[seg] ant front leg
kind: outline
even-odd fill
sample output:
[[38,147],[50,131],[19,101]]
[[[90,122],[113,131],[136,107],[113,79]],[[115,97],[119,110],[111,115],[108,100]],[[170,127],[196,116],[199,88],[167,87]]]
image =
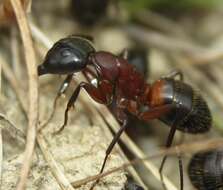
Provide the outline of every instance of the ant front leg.
[[168,74],[161,77],[161,79],[165,79],[172,78],[174,79],[175,77],[179,76],[179,80],[182,81],[184,80],[183,73],[179,70],[174,70]]
[[69,86],[72,80],[74,74],[69,74],[71,75],[67,75],[67,76],[61,85],[57,93],[57,95],[54,101],[54,109],[53,109],[55,112],[57,101],[64,93],[65,95],[65,93]]
[[91,69],[87,68],[86,67],[83,71],[82,70],[83,74],[89,83],[90,82],[91,82],[92,79],[96,79],[97,77],[97,76]]
[[53,110],[46,122],[42,125],[41,126],[39,130],[42,130],[52,119],[54,115],[56,108],[58,99],[64,94],[69,86],[70,82],[71,83],[73,76],[73,74],[69,74],[71,75],[67,75],[67,76],[61,85],[54,100],[53,109]]
[[[124,109],[116,108],[116,115],[118,118],[118,120],[122,122],[122,124],[118,132],[116,133],[111,142],[106,150],[106,154],[99,174],[103,173],[105,166],[106,163],[109,156],[115,145],[118,141],[119,140],[121,135],[125,130],[127,126],[128,121],[127,116],[123,110]],[[97,179],[92,185],[90,189],[90,190],[94,190],[93,189],[97,183],[98,183],[100,179]]]
[[82,82],[77,86],[69,100],[64,114],[64,123],[61,127],[57,132],[54,132],[57,134],[61,132],[67,124],[68,118],[68,113],[71,108],[72,107],[73,107],[79,95],[81,88],[84,88],[86,91],[91,97],[93,99],[97,102],[103,104],[107,105],[111,103],[113,95],[113,85],[108,82],[109,81],[103,80],[99,83],[98,87],[95,87],[95,86],[91,84],[86,82]]

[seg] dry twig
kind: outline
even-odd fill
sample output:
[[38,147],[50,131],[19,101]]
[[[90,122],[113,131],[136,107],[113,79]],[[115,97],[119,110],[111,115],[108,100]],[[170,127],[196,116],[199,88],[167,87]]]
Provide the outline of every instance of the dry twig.
[[2,131],[0,127],[0,188],[2,184],[2,173],[3,159],[3,146],[2,135]]
[[37,140],[44,157],[48,164],[51,169],[51,171],[53,175],[57,181],[61,188],[61,189],[66,190],[74,190],[70,183],[66,177],[60,169],[52,155],[48,150],[47,145],[42,134],[41,135],[41,131],[37,137]]
[[16,16],[16,17],[20,31],[21,36],[24,47],[25,57],[28,72],[29,82],[29,119],[27,135],[27,140],[25,152],[24,156],[24,160],[21,172],[21,174],[19,182],[17,186],[17,190],[23,190],[25,187],[26,182],[30,168],[33,153],[35,144],[36,136],[36,128],[38,120],[38,92],[37,73],[36,68],[35,55],[32,42],[29,28],[26,16],[21,4],[22,3],[18,0],[10,0],[11,3]]
[[2,81],[2,65],[0,63],[0,95],[1,93],[1,87],[2,83],[1,85]]
[[[13,8],[12,8],[10,0],[2,0],[0,4],[0,24],[7,25],[12,24],[15,19],[15,15],[14,14]],[[32,0],[20,0],[21,4],[23,8],[26,12],[29,12],[31,8]]]
[[[22,73],[23,67],[20,65],[22,65],[20,61],[20,51],[19,53],[20,46],[18,36],[18,30],[16,26],[12,26],[10,32],[10,41],[11,57],[12,62],[11,66],[12,64],[12,69],[16,78],[21,79],[22,77],[23,71]],[[21,85],[23,84],[22,82]]]

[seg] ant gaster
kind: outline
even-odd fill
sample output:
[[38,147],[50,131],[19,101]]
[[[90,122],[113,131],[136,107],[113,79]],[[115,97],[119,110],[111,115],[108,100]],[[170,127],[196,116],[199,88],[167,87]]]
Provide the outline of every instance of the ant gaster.
[[216,190],[222,188],[223,188],[223,150],[221,149],[217,149],[213,150],[199,153],[196,153],[192,158],[189,164],[188,171],[190,179],[192,183],[197,189],[202,190]]
[[[57,97],[64,93],[68,87],[74,73],[82,71],[88,76],[89,74],[97,79],[97,86],[87,82],[82,82],[77,86],[69,100],[65,112],[64,124],[59,131],[63,130],[67,123],[69,110],[75,103],[81,89],[85,89],[92,99],[101,104],[108,105],[115,101],[115,108],[114,112],[117,119],[122,125],[118,132],[115,135],[112,141],[106,150],[106,154],[100,172],[102,174],[107,159],[116,143],[127,126],[128,120],[126,113],[129,112],[134,115],[140,120],[147,121],[154,119],[160,119],[171,127],[169,135],[166,143],[166,147],[170,147],[172,143],[175,132],[177,129],[184,132],[193,133],[193,134],[207,132],[211,125],[211,115],[208,107],[205,101],[200,94],[193,90],[193,88],[187,84],[182,82],[183,78],[182,73],[178,72],[174,72],[156,81],[152,84],[146,83],[142,74],[137,71],[134,66],[130,65],[126,59],[108,52],[95,50],[92,44],[88,39],[81,36],[71,36],[60,40],[54,44],[47,54],[43,64],[38,67],[38,75],[49,74],[67,74],[67,77],[63,83],[58,93]],[[165,156],[160,167],[160,174],[162,180],[162,172],[166,157]],[[181,182],[181,189],[183,189],[182,170],[182,166],[180,166]],[[180,80],[175,79],[176,76],[180,76]],[[97,180],[92,187],[92,189],[99,180]],[[93,66],[93,70],[88,68]],[[166,187],[163,182],[164,189]]]

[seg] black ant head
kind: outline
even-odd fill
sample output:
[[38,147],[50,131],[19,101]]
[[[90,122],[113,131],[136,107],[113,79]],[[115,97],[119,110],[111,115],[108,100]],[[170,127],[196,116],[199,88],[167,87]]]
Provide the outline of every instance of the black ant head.
[[94,53],[95,51],[94,47],[93,47],[91,42],[86,38],[81,37],[83,36],[71,36],[60,40],[53,45],[53,46],[48,52],[43,63],[44,64],[39,65],[38,68],[38,75],[41,75],[49,73],[54,74],[70,74],[81,71],[82,70],[87,66],[88,62],[88,57],[90,53]]

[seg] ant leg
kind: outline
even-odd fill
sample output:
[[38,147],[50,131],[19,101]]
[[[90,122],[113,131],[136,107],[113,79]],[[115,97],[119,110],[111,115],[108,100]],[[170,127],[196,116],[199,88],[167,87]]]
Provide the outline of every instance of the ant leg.
[[[181,155],[178,155],[179,166],[180,178],[180,190],[183,190],[184,183],[183,182],[183,168]],[[160,174],[160,178],[162,183],[163,188],[166,190],[166,186],[163,180],[163,176],[162,174],[164,165],[166,161],[167,157],[168,156],[165,156],[162,161],[159,171]]]
[[61,85],[54,100],[53,109],[53,110],[50,115],[46,122],[42,125],[41,126],[39,129],[40,130],[42,130],[52,119],[54,115],[56,108],[58,99],[60,98],[62,94],[64,94],[67,89],[68,88],[73,76],[73,74],[69,74],[71,75],[67,75],[67,76]]
[[[115,144],[117,143],[121,135],[125,130],[127,126],[127,122],[128,120],[126,119],[125,118],[121,127],[117,133],[115,135],[112,140],[112,141],[108,147],[106,151],[106,153],[101,169],[99,174],[103,173],[105,165],[107,161],[108,157],[113,149]],[[97,179],[92,185],[90,189],[90,190],[94,190],[93,189],[97,183],[98,183],[100,179]]]
[[67,88],[68,88],[73,76],[75,75],[73,74],[71,74],[67,76],[60,87],[57,95],[59,97],[66,92]]
[[[177,107],[176,106],[175,104],[169,104],[161,106],[153,108],[145,112],[140,113],[138,117],[139,117],[139,119],[147,121],[153,119],[158,118],[167,113],[173,108]],[[176,131],[176,129],[179,119],[177,119],[172,126],[168,136],[166,144],[166,148],[169,148],[172,144],[173,138]],[[165,162],[167,158],[167,156],[164,156],[159,170],[160,176],[161,181],[164,189],[166,190],[166,188],[165,184],[163,180],[163,176],[162,173]],[[180,173],[180,177],[181,189],[183,186],[183,175],[182,170],[183,172],[182,166],[182,162],[180,158],[179,163]],[[181,118],[178,114],[177,118]]]
[[[173,141],[174,135],[175,134],[178,122],[182,119],[183,115],[178,114],[176,117],[177,118],[174,122],[169,133],[167,140],[166,145],[165,147],[167,148],[171,147]],[[181,190],[183,190],[183,169],[181,156],[178,153],[179,164],[180,180],[180,184]],[[165,184],[163,180],[163,176],[162,174],[165,162],[166,162],[167,156],[164,156],[162,161],[161,164],[159,171],[162,184],[164,189],[166,189],[166,188]]]
[[182,158],[180,154],[178,154],[179,167],[180,179],[180,190],[183,190],[184,183],[183,180],[183,169]]
[[82,71],[83,73],[83,74],[89,83],[90,81],[91,83],[92,78],[97,78],[97,76],[91,69],[87,68],[86,68]]
[[184,80],[183,73],[179,70],[174,70],[168,74],[161,77],[161,79],[171,78],[175,78],[175,77],[179,76],[179,80],[182,81]]
[[73,107],[80,92],[81,88],[84,88],[86,91],[91,97],[93,99],[97,102],[103,104],[107,105],[108,104],[111,102],[113,94],[112,95],[113,86],[109,83],[106,81],[102,80],[99,85],[98,88],[91,84],[90,83],[82,82],[77,86],[69,100],[64,114],[64,123],[60,128],[59,130],[54,133],[57,134],[61,132],[65,127],[67,125],[68,117],[68,113],[71,107]]
[[[177,155],[179,164],[178,163],[179,167],[180,179],[180,190],[183,190],[184,183],[183,182],[183,166],[182,161],[182,157],[177,151]],[[183,132],[181,135],[181,139],[179,143],[180,144],[182,144],[184,140],[185,135]]]
[[176,105],[174,104],[165,104],[167,105],[157,106],[159,107],[150,108],[150,110],[143,112],[142,112],[138,114],[138,118],[141,120],[148,121],[154,119],[156,119],[167,113],[172,109],[176,107]]
[[[177,125],[173,124],[169,133],[166,144],[166,146],[164,147],[169,148],[172,144],[173,138],[176,131],[176,129]],[[162,184],[163,188],[166,190],[166,186],[163,180],[163,176],[162,174],[165,162],[166,162],[167,156],[164,156],[162,161],[161,164],[160,168],[159,169],[160,177]]]

